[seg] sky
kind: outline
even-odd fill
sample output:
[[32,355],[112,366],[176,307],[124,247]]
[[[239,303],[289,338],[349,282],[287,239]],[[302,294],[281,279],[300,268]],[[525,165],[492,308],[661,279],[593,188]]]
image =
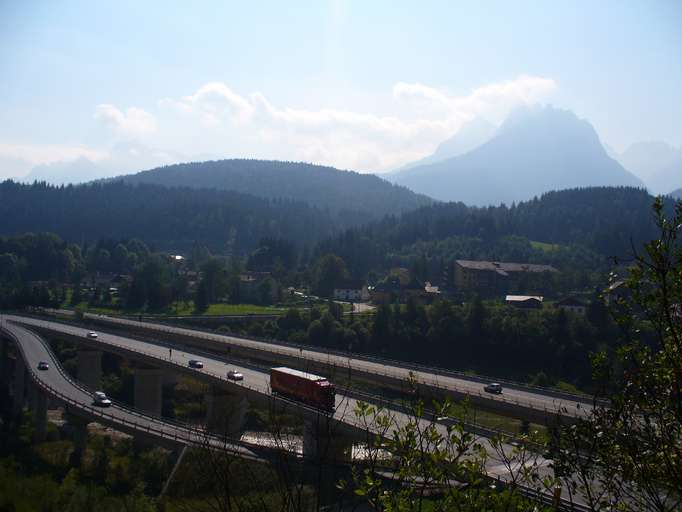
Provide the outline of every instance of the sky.
[[129,172],[172,162],[236,157],[305,161],[365,172],[384,172],[427,155],[468,121],[479,116],[498,125],[515,106],[532,103],[550,104],[571,110],[594,125],[603,142],[618,152],[640,140],[659,140],[682,147],[682,2],[678,0],[620,1],[375,1],[330,0],[277,2],[29,1],[0,0],[0,178],[25,176],[34,166],[92,162],[112,171]]

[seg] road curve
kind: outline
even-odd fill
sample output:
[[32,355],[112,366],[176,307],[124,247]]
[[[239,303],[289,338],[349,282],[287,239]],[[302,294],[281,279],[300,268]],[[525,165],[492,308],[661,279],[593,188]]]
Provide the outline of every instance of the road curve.
[[[92,391],[73,381],[62,369],[59,362],[43,340],[36,334],[11,322],[4,321],[1,328],[17,345],[26,365],[26,369],[34,383],[44,392],[68,406],[69,410],[89,420],[106,424],[120,431],[152,437],[168,443],[203,445],[207,442],[243,457],[261,460],[262,456],[246,446],[224,442],[217,438],[211,438],[202,431],[183,424],[145,414],[123,406],[117,403],[107,408],[98,407],[93,405]],[[49,370],[41,371],[36,368],[41,360],[49,363]]]

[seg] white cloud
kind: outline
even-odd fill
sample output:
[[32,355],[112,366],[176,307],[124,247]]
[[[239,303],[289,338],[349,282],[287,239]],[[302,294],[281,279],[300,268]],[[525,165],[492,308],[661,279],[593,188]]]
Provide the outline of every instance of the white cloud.
[[[516,105],[543,100],[558,87],[553,79],[523,75],[515,79],[484,85],[464,95],[453,95],[443,90],[419,83],[396,83],[392,90],[393,112],[385,115],[369,112],[329,108],[308,109],[275,105],[261,91],[241,95],[223,82],[208,82],[190,95],[177,98],[165,98],[158,101],[160,127],[155,142],[156,146],[177,149],[186,154],[210,153],[227,157],[240,156],[301,160],[364,171],[380,171],[390,169],[430,153],[442,141],[453,134],[466,122],[480,115],[498,124]],[[147,133],[156,125],[154,117],[140,109],[128,109],[125,114],[112,105],[98,105],[96,116],[113,124],[120,132]]]
[[124,112],[120,110],[115,106],[110,104],[100,104],[96,107],[94,116],[96,120],[100,120],[110,127],[119,135],[132,137],[154,133],[157,128],[154,116],[142,109],[131,107]]
[[93,161],[99,160],[107,156],[107,152],[83,146],[57,145],[16,144],[8,143],[0,143],[0,156],[8,158],[13,158],[26,161],[33,165],[50,163],[57,161],[74,160],[83,157]]

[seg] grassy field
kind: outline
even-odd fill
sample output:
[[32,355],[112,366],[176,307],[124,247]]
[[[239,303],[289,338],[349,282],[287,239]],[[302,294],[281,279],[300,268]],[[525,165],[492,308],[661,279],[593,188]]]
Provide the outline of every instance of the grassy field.
[[560,249],[560,245],[558,244],[551,244],[543,242],[535,241],[530,241],[532,247],[536,249],[539,249],[545,252],[551,252],[556,251]]
[[[249,304],[211,304],[206,311],[199,313],[195,311],[193,302],[180,302],[170,306],[160,311],[127,310],[113,307],[97,306],[90,306],[84,301],[75,306],[75,309],[85,312],[103,314],[127,314],[132,315],[141,314],[148,315],[153,314],[186,316],[199,314],[206,316],[247,315],[255,315],[264,314],[273,315],[284,314],[288,308],[269,306],[264,306]],[[67,302],[61,307],[70,308]]]

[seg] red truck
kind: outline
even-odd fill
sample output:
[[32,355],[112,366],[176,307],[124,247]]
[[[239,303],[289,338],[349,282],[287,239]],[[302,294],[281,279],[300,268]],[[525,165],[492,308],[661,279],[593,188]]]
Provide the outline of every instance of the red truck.
[[271,368],[270,377],[270,383],[272,392],[300,401],[312,406],[329,412],[333,412],[335,407],[335,388],[326,378],[301,371],[285,367],[279,367],[275,368]]

